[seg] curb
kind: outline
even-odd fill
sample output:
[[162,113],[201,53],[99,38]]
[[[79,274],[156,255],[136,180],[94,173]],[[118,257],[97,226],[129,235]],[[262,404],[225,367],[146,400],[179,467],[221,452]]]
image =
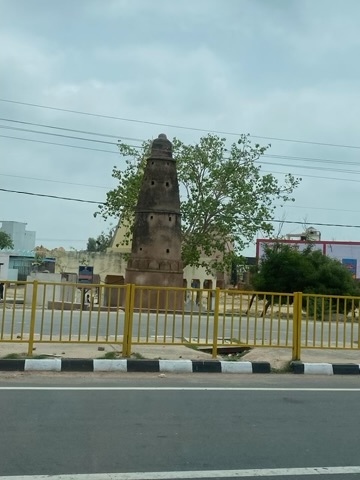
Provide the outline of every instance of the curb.
[[53,358],[49,359],[0,359],[0,371],[46,371],[69,372],[132,372],[173,373],[235,373],[233,374],[271,373],[270,362],[232,362],[213,360],[159,360],[137,359],[119,359],[115,360],[107,359],[88,359]]
[[314,375],[318,374],[325,375],[360,375],[360,364],[342,364],[320,363],[306,363],[299,361],[294,361],[290,364],[292,370],[294,374],[307,374]]

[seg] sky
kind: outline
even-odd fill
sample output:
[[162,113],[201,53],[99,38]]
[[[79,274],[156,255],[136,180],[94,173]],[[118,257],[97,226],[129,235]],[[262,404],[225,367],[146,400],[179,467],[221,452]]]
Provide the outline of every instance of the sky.
[[[359,215],[360,147],[359,129],[360,95],[359,28],[360,2],[355,0],[146,0],[63,0],[57,3],[45,0],[0,0],[0,188],[1,220],[25,222],[28,230],[36,230],[36,244],[50,248],[85,249],[88,237],[95,237],[116,223],[93,216],[99,202],[105,201],[107,191],[117,184],[111,176],[113,166],[125,166],[116,146],[117,139],[130,138],[129,143],[136,145],[163,132],[170,138],[176,136],[186,143],[194,143],[209,132],[223,132],[229,142],[236,141],[240,134],[249,132],[254,142],[271,146],[261,163],[263,172],[272,172],[281,180],[287,172],[302,177],[302,182],[295,192],[295,202],[276,211],[276,220],[285,220],[280,234],[302,232],[304,222],[319,229],[323,240],[360,241]],[[2,191],[8,190],[80,199],[89,203]],[[251,246],[244,254],[255,255],[255,247]]]

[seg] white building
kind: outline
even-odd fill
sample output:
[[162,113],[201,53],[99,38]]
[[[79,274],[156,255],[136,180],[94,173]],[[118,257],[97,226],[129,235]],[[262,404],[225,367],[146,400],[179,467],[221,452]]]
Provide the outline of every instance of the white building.
[[0,231],[6,232],[10,236],[14,244],[13,251],[31,251],[35,248],[36,232],[26,230],[26,223],[11,221],[1,221]]

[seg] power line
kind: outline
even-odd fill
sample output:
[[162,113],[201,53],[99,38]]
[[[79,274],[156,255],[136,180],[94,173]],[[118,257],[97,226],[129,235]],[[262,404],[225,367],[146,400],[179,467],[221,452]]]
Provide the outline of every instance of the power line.
[[270,220],[268,221],[278,223],[295,224],[299,224],[303,225],[305,224],[309,224],[317,226],[326,226],[335,227],[354,228],[360,228],[360,225],[337,224],[327,223],[313,222],[305,221],[307,222],[301,221],[295,221],[275,220]]
[[46,128],[59,130],[72,132],[104,137],[121,139],[131,141],[138,141],[142,142],[144,140],[130,137],[123,137],[123,136],[107,134],[89,131],[79,130],[62,127],[55,126],[46,124],[42,124],[11,119],[4,118],[0,118],[0,121],[4,121],[9,122],[22,124],[26,125],[35,126]]
[[42,197],[72,201],[101,205],[102,205],[106,204],[104,202],[100,202],[75,198],[59,196],[29,192],[13,190],[6,189],[0,188],[0,191],[11,193],[22,194],[26,195]]
[[[350,178],[344,178],[332,177],[320,176],[305,174],[300,173],[301,177],[316,178],[314,179],[325,180],[331,180],[348,182],[352,182],[359,183],[360,180],[358,180]],[[270,171],[262,170],[263,173],[279,174],[284,175],[288,174],[290,172],[286,172]]]
[[102,149],[98,149],[87,147],[60,143],[43,141],[41,140],[29,139],[21,137],[17,137],[5,135],[0,135],[1,138],[5,138],[18,140],[36,143],[59,146],[64,147],[74,148],[87,150],[105,153],[115,154],[115,155],[119,156],[119,152]]
[[36,241],[48,241],[65,242],[85,242],[88,240],[86,239],[60,239],[42,238],[36,238]]
[[[80,202],[84,203],[88,203],[100,205],[105,205],[105,202],[99,202],[90,200],[86,200],[74,198],[58,196],[28,192],[12,190],[4,189],[0,188],[0,191],[11,193],[23,194],[27,195],[58,199],[63,200]],[[307,221],[306,224],[321,226],[340,227],[349,228],[360,228],[360,225],[336,224],[331,223],[311,222]],[[303,225],[305,221],[293,221],[272,219],[268,222],[280,223],[293,224],[299,224]]]
[[297,160],[305,162],[324,163],[332,164],[351,165],[360,166],[359,162],[338,160],[328,159],[325,158],[303,157],[287,155],[265,154],[263,154],[262,157],[272,158],[277,159],[286,159]]
[[[83,149],[105,153],[109,153],[119,155],[118,152],[102,149],[97,149],[74,145],[43,141],[35,139],[27,139],[22,137],[18,137],[5,135],[0,135],[3,138],[13,139],[37,143],[40,143],[65,147]],[[333,169],[326,167],[322,167],[298,165],[293,165],[271,162],[265,162],[258,159],[255,163],[261,163],[265,165],[283,166],[293,168],[302,168],[314,170],[339,172],[340,173],[356,174],[360,173],[354,170],[337,169]],[[47,132],[42,132],[14,127],[0,126],[0,128],[10,129],[55,136],[78,140],[83,140],[92,142],[109,144],[117,146],[117,143],[71,136]],[[293,157],[297,159],[301,159],[305,161],[320,161],[338,163],[334,161],[326,159],[318,159],[306,157]],[[270,155],[264,154],[263,157],[291,159],[294,158],[291,156]],[[134,145],[130,147],[143,149],[144,146]],[[342,162],[346,164],[356,165],[356,162]],[[314,178],[320,178],[319,176]],[[328,179],[332,179],[329,176]]]
[[[352,170],[338,169],[326,167],[311,166],[307,165],[306,166],[302,165],[298,166],[299,165],[292,165],[280,163],[270,162],[264,162],[260,160],[257,160],[256,163],[260,163],[263,165],[270,165],[287,167],[294,168],[298,168],[296,169],[302,168],[306,169],[324,171],[335,172],[351,174],[360,174],[360,171]],[[295,174],[297,175],[301,175],[301,173],[299,174]]]
[[[70,185],[106,189],[110,191],[111,187],[108,187],[90,184],[85,184],[81,183],[60,181],[56,180],[43,178],[24,176],[8,174],[0,173],[0,176],[19,178],[23,179],[55,183]],[[333,211],[346,212],[356,213],[360,213],[360,210],[337,209],[333,208],[319,207],[310,206],[290,205],[286,205],[287,208],[297,208],[317,210]],[[317,178],[323,178],[321,177],[314,177]],[[339,180],[337,179],[334,178],[334,180]]]
[[[63,134],[59,134],[50,132],[39,131],[35,130],[27,129],[16,127],[4,126],[6,125],[0,125],[0,128],[10,130],[20,131],[38,134],[45,135],[53,136],[77,140],[86,141],[103,144],[114,145],[118,147],[119,143],[101,140],[85,138],[86,137],[77,137]],[[131,147],[136,148],[144,148],[141,146],[136,146],[134,145]]]
[[345,212],[356,213],[360,213],[360,210],[339,209],[334,208],[318,207],[309,206],[291,205],[286,205],[286,208],[295,208],[310,209],[317,210],[334,211]]
[[[123,140],[132,141],[145,142],[146,140],[142,139],[102,133],[96,132],[73,129],[46,124],[43,124],[31,122],[27,122],[19,120],[13,119],[4,118],[0,118],[0,121],[3,121],[28,125],[58,130],[85,134],[88,135],[92,135],[110,138],[115,138]],[[343,165],[360,165],[356,162],[340,161],[331,159],[285,155],[267,154],[263,154],[262,157],[282,159],[291,159],[309,162],[328,163],[336,164],[340,163]],[[49,134],[48,132],[28,130],[24,128],[23,132],[24,131],[35,133],[40,133]],[[73,138],[77,139],[79,137],[65,137],[68,138]],[[142,148],[142,146],[132,146],[138,148]],[[6,128],[11,129],[11,127],[7,127],[3,126],[2,128]],[[81,140],[85,140],[82,137]],[[112,144],[114,143],[110,142]]]
[[54,183],[64,184],[69,185],[80,186],[96,188],[107,189],[111,189],[111,187],[107,187],[103,186],[88,184],[79,183],[71,182],[66,182],[57,180],[40,178],[36,177],[21,176],[19,175],[6,174],[0,173],[0,176],[4,176],[8,177],[19,178],[29,180],[42,181]]
[[[340,163],[343,165],[359,165],[358,162],[339,162],[339,161],[321,158],[305,157],[282,155],[263,154],[262,157],[284,159],[293,159],[307,162],[328,163],[336,164]],[[64,138],[68,138],[76,140],[87,141],[106,144],[118,145],[118,143],[91,139],[47,132],[0,125],[0,128],[22,131],[38,134],[50,135]],[[81,130],[69,129],[50,125],[33,123],[29,122],[24,122],[17,120],[1,119],[7,121],[32,125],[41,126],[47,128],[49,128],[83,133],[91,135],[97,135],[115,138],[118,138],[113,135],[103,134],[104,133],[89,132]],[[267,162],[261,162],[266,164],[274,165],[297,168],[304,168],[347,173],[351,174],[354,173],[359,173],[352,170],[333,170],[323,167],[319,168],[313,166],[309,167]],[[145,141],[144,140],[125,137],[120,137],[123,139],[137,141]],[[144,148],[140,145],[130,145],[134,148]],[[261,159],[256,161],[260,163]]]
[[[71,148],[81,149],[103,153],[106,153],[118,155],[120,154],[117,152],[103,149],[99,149],[81,146],[75,145],[65,144],[34,139],[29,139],[22,137],[3,135],[0,134],[0,138],[4,138],[23,141],[44,144],[57,146]],[[306,174],[300,173],[301,177],[316,178],[322,180],[329,180],[354,182],[356,183],[360,181],[355,179],[349,178],[344,178],[320,176]],[[263,169],[263,173],[279,174],[284,175],[288,174],[290,172],[267,171]],[[273,163],[267,162],[268,165],[272,165]]]
[[[170,124],[120,117],[109,115],[93,113],[50,106],[32,103],[16,101],[7,99],[0,98],[0,101],[8,103],[38,108],[40,108],[63,112],[108,119],[143,124],[172,128],[203,132],[207,132],[224,135],[238,136],[241,135],[240,133],[207,129]],[[308,141],[295,139],[255,135],[248,135],[252,138],[255,138],[285,142],[334,147],[339,148],[360,149],[360,146],[349,145],[345,144],[335,144],[323,142]]]

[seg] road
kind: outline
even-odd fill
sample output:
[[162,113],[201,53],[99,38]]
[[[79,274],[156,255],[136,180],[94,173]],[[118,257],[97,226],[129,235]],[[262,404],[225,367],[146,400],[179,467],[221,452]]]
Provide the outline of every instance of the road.
[[[54,341],[58,338],[61,331],[63,340],[76,337],[107,338],[111,341],[123,334],[124,322],[124,312],[52,311],[39,309],[36,314],[35,335],[52,336]],[[150,338],[171,343],[173,337],[179,340],[183,338],[212,341],[213,333],[213,315],[207,315],[166,315],[160,314],[134,313],[133,324],[133,338]],[[266,319],[243,316],[239,326],[239,317],[219,317],[218,338],[231,339],[240,338],[242,343],[261,345],[263,338],[265,344],[269,344],[270,340],[273,345],[287,346],[291,345],[292,333],[292,321],[278,318]],[[341,347],[344,342],[344,327],[345,329],[345,344],[360,342],[358,325],[347,323],[332,323],[310,322],[306,331],[306,321],[302,321],[302,336],[303,346],[312,345],[315,337],[315,344],[322,342],[324,346],[333,346],[336,340]],[[13,311],[9,309],[0,312],[0,335],[10,335],[14,336],[28,334],[30,322],[30,310],[17,309]]]
[[[297,377],[285,375],[252,376],[204,375],[169,375],[163,378],[150,374],[73,375],[25,374],[10,377],[2,374],[0,378],[0,480],[13,475],[74,475],[72,479],[126,479],[126,472],[137,472],[137,479],[154,478],[236,478],[246,470],[252,470],[246,478],[259,476],[270,477],[271,470],[276,469],[271,479],[306,479],[305,472],[317,472],[321,479],[354,479],[360,476],[360,464],[358,452],[360,409],[360,385],[357,377]],[[357,474],[350,474],[347,467],[356,467]],[[115,473],[114,477],[94,475]],[[143,472],[158,472],[152,476]],[[170,472],[163,477],[160,472]]]

